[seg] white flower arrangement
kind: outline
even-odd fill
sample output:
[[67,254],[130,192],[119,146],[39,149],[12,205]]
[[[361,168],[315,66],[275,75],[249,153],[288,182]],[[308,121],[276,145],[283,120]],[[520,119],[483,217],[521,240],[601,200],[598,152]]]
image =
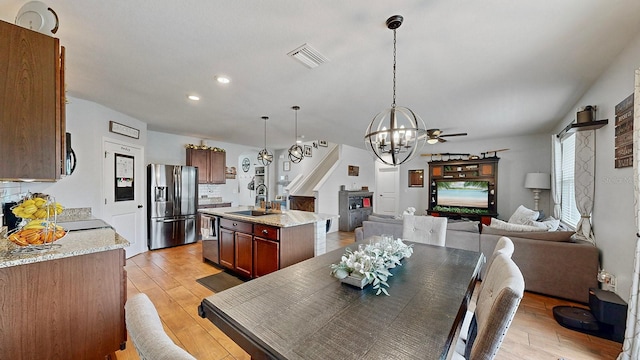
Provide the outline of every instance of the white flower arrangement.
[[376,295],[383,293],[388,296],[390,295],[385,287],[389,287],[387,280],[392,274],[387,270],[401,264],[400,260],[410,257],[413,253],[413,249],[412,245],[405,245],[400,238],[393,241],[392,237],[384,237],[380,242],[364,245],[360,244],[357,251],[353,251],[349,248],[346,249],[346,253],[342,256],[340,263],[331,265],[331,274],[341,280],[349,276],[366,279],[366,284],[373,284],[373,288],[377,290]]

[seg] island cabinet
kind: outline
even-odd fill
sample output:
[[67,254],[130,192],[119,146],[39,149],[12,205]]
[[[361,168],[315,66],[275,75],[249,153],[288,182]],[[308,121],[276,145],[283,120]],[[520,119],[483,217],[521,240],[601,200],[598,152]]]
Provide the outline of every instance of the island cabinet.
[[280,228],[276,227],[259,224],[255,225],[253,250],[254,252],[254,276],[259,277],[270,273],[276,271],[280,268],[280,240],[279,238]]
[[220,265],[229,269],[246,278],[251,278],[253,274],[253,224],[248,222],[222,218],[220,222]]
[[310,258],[314,257],[315,235],[315,224],[313,223],[282,227],[255,222],[250,222],[249,218],[245,221],[221,217],[219,221],[220,226],[219,251],[220,265],[245,278],[254,278],[262,276]]
[[123,349],[127,338],[124,311],[127,285],[124,248],[110,250],[0,268],[0,328],[2,332],[0,339],[0,358],[7,359],[103,359],[118,350]]
[[66,154],[65,147],[64,49],[59,43],[58,39],[12,24],[0,20],[0,129],[2,129],[2,141],[0,141],[0,180],[33,179],[41,181],[54,181],[61,178]]
[[226,153],[222,151],[216,151],[208,149],[198,149],[188,148],[186,151],[186,164],[189,166],[193,166],[198,167],[198,183],[203,184],[222,184],[226,183],[226,176],[225,172],[226,162]]

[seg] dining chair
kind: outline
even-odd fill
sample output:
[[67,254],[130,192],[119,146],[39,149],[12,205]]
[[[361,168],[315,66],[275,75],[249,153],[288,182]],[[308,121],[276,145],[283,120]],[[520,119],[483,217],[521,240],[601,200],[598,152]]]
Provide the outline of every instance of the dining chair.
[[[505,254],[509,258],[511,258],[514,251],[514,245],[511,239],[503,236],[498,241],[491,256],[486,264],[486,272],[487,274],[493,262],[498,255]],[[460,333],[460,339],[466,342],[469,328],[476,306],[476,300],[471,300],[468,305],[467,309]],[[483,282],[480,282],[477,289],[477,298],[479,297],[483,286]]]
[[469,331],[469,335],[464,348],[464,354],[458,346],[452,359],[481,360],[489,360],[494,359],[497,353],[516,312],[522,298],[524,290],[524,280],[521,272],[515,263],[505,254],[497,254],[483,282],[483,290],[478,296],[476,307]]
[[447,217],[404,215],[403,218],[403,239],[406,240],[421,243],[441,246],[445,246],[447,222]]
[[132,341],[139,356],[143,360],[196,360],[189,353],[174,343],[164,330],[160,319],[155,307],[146,294],[139,293],[128,299],[125,305],[125,318],[127,330]]

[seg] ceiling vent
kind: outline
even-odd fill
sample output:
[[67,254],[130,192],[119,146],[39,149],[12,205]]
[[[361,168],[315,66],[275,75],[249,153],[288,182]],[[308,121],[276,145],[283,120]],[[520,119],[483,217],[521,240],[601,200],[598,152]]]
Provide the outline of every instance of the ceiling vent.
[[290,52],[287,55],[297,60],[307,67],[311,69],[317,67],[325,62],[329,61],[326,57],[321,54],[315,49],[306,43],[301,46]]

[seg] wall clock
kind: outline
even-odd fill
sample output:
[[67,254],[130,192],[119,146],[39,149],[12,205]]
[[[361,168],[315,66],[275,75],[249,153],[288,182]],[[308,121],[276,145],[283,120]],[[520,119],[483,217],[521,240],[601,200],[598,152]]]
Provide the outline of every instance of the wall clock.
[[250,167],[250,160],[248,158],[244,158],[242,162],[242,168],[244,172],[248,172]]

